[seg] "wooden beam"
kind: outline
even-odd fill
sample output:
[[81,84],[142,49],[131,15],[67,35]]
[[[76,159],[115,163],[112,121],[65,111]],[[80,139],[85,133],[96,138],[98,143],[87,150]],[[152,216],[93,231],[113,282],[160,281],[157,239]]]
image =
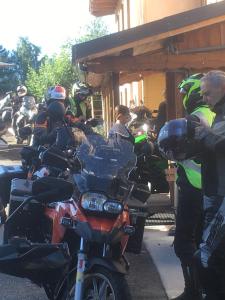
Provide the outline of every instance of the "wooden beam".
[[110,1],[106,0],[102,0],[100,1],[89,1],[89,8],[90,12],[94,15],[102,15],[112,13],[115,11],[117,2],[116,0],[112,0]]
[[100,51],[98,53],[94,53],[78,59],[77,58],[77,62],[82,62],[86,60],[89,60],[97,58],[108,55],[112,55],[116,52],[120,52],[126,49],[141,46],[145,44],[156,42],[165,39],[169,37],[178,35],[187,32],[199,29],[200,28],[205,27],[225,21],[225,15],[223,15],[218,17],[201,21],[196,23],[172,30],[168,30],[168,31],[151,36],[146,37],[141,39],[130,42],[128,42],[125,44],[117,46],[111,48],[106,50]]
[[185,76],[185,72],[174,72],[168,71],[170,72],[166,72],[166,91],[167,111],[167,120],[169,120],[183,117],[184,113],[181,95],[177,87],[178,85]]
[[119,74],[117,73],[112,73],[112,83],[113,99],[113,111],[114,109],[119,103],[119,97],[120,99],[119,94]]
[[153,43],[151,42],[144,45],[135,47],[133,50],[133,54],[134,56],[143,54],[149,52],[161,49],[163,48],[162,41],[160,41]]
[[180,69],[180,68],[187,69],[199,69],[199,70],[207,68],[218,68],[225,67],[225,50],[224,50],[207,53],[200,53],[190,54],[176,55],[164,53],[163,52],[154,54],[146,54],[138,56],[119,56],[105,57],[94,60],[87,62],[88,70],[95,73],[117,72],[139,72],[143,70],[162,71]]
[[130,83],[136,81],[138,82],[139,81],[143,79],[143,77],[148,76],[156,73],[152,71],[139,71],[141,72],[133,73],[120,73],[119,77],[120,83],[120,85],[127,84],[125,83]]

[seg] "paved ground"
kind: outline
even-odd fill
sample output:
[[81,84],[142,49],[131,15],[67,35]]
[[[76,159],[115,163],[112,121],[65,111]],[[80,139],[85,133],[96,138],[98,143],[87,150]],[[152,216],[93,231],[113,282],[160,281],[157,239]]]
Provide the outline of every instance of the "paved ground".
[[[158,272],[151,258],[144,247],[142,253],[139,255],[129,254],[127,255],[130,262],[130,273],[127,278],[132,294],[134,300],[164,300],[168,299],[167,297]],[[44,293],[43,289],[40,288],[32,284],[27,280],[4,275],[0,273],[0,300],[48,300]],[[0,164],[13,164],[18,163],[19,154],[19,150],[17,146],[10,146],[9,150],[0,151]],[[2,227],[0,233],[0,241],[2,234]]]
[[168,231],[170,228],[170,226],[154,226],[156,227],[150,226],[152,227],[146,227],[144,237],[144,243],[147,250],[151,255],[152,260],[156,266],[158,271],[164,287],[169,298],[170,299],[178,296],[183,291],[184,287],[184,282],[182,273],[180,263],[177,257],[175,256],[173,244],[174,237],[168,235]]

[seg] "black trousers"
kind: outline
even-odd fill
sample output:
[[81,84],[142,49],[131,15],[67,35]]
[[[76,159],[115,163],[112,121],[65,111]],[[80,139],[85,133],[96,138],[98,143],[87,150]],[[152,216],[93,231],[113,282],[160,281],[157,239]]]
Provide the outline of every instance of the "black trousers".
[[193,264],[193,256],[198,247],[201,240],[202,231],[203,223],[203,196],[201,190],[195,188],[188,183],[178,187],[178,204],[176,220],[176,225],[174,245],[175,252],[181,263],[188,266]]

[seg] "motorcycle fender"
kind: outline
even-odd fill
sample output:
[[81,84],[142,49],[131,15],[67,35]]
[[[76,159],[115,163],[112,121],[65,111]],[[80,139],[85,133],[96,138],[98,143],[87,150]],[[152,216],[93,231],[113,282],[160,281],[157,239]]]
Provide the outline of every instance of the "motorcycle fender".
[[[113,261],[108,259],[100,258],[93,258],[89,260],[88,261],[86,265],[85,273],[87,273],[91,271],[97,266],[101,266],[113,272],[124,274],[126,275],[127,274],[129,269],[129,265],[125,258],[123,256],[120,261]],[[76,276],[76,267],[69,271],[69,272],[58,285],[55,291],[54,290],[55,298],[53,299],[58,299],[58,296],[60,293],[65,287],[66,281],[67,283],[68,278],[73,278],[71,277]]]
[[101,266],[113,272],[115,272],[123,274],[127,274],[129,269],[129,265],[127,261],[122,257],[120,261],[114,261],[109,259],[103,258],[91,258],[88,262],[86,267],[86,271],[90,271],[96,266]]

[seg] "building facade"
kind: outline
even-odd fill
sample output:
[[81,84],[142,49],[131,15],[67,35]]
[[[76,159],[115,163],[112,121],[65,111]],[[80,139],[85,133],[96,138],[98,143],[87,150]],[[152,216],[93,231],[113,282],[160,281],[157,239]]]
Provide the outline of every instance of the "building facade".
[[121,103],[129,106],[131,100],[138,105],[142,102],[149,108],[153,110],[157,109],[160,102],[166,98],[168,104],[168,119],[182,116],[182,103],[177,88],[178,82],[190,73],[206,71],[211,68],[225,68],[225,1],[217,0],[117,0],[90,0],[90,10],[93,15],[99,16],[114,14],[119,32],[79,45],[73,45],[73,62],[84,64],[88,72],[87,78],[93,78],[91,84],[95,81],[96,85],[100,86],[104,100],[104,116],[109,128],[113,120],[113,110],[116,104]]

